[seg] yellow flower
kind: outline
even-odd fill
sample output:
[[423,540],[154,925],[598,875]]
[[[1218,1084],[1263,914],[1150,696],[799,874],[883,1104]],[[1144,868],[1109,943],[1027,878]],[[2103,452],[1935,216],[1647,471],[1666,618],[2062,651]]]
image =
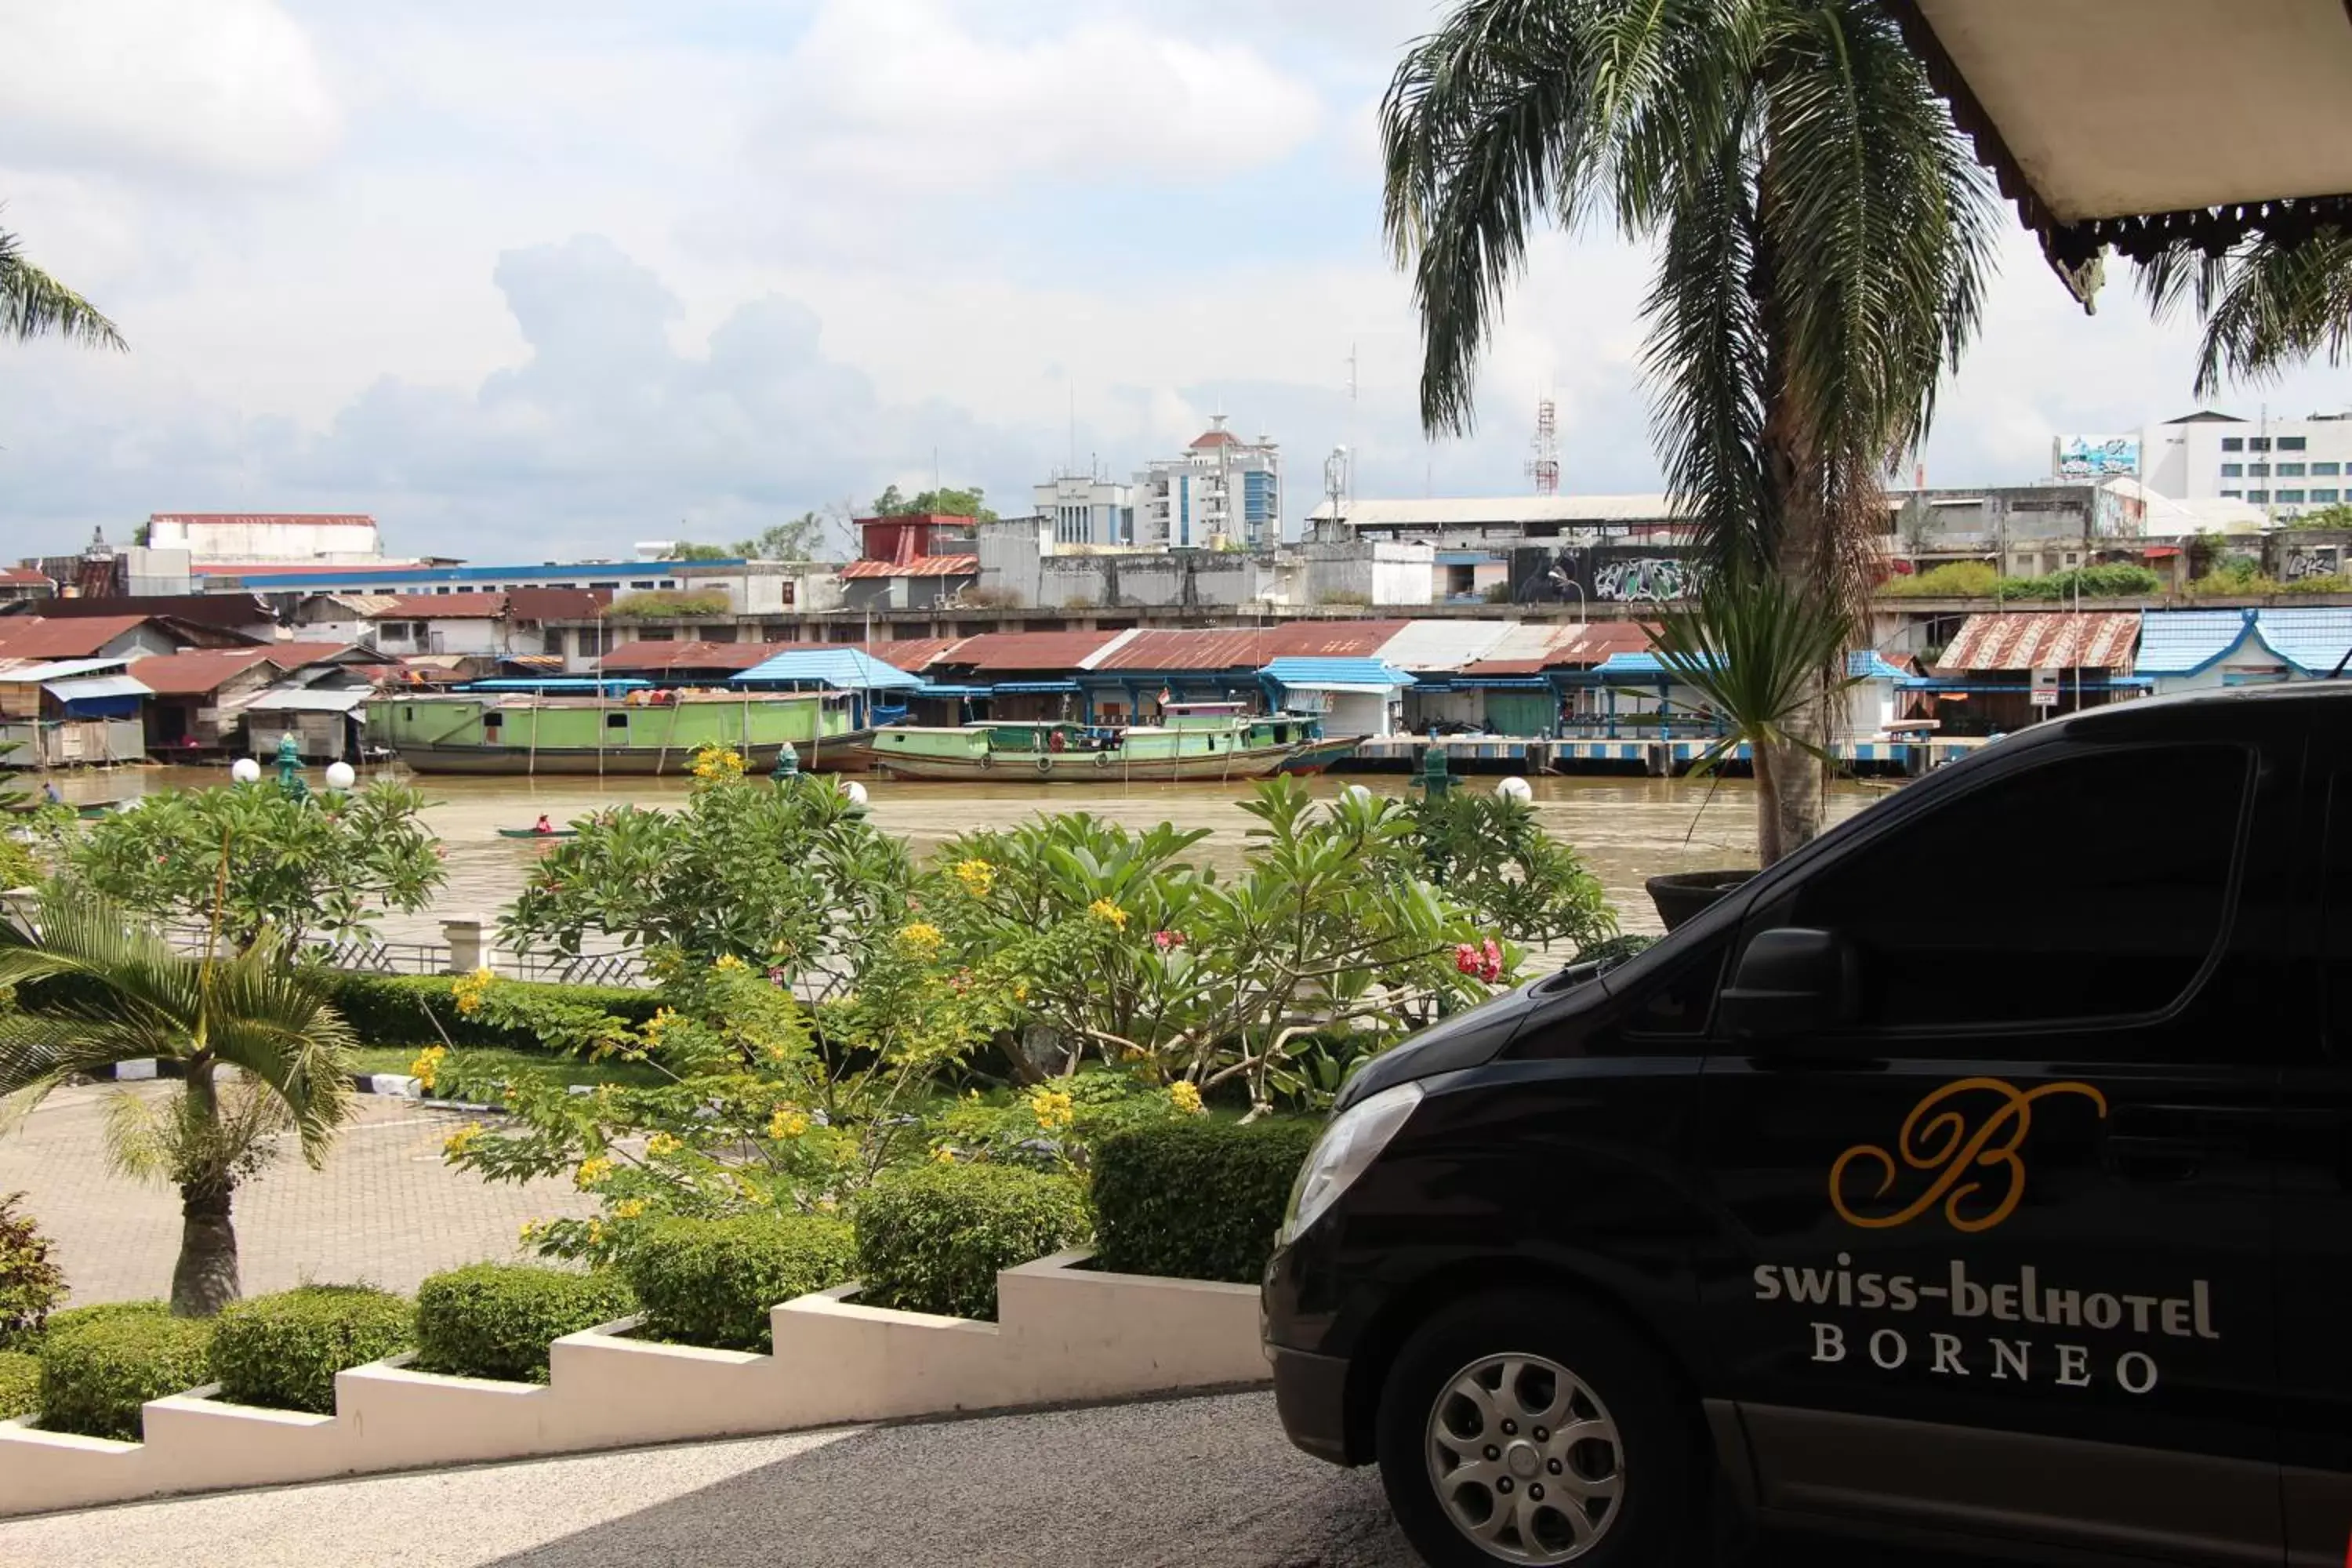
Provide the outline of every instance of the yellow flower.
[[1129,912],[1114,902],[1106,899],[1097,899],[1088,905],[1088,912],[1091,917],[1123,931],[1126,927],[1129,919]]
[[819,1213],[833,1213],[837,1211],[839,1205],[835,1199],[829,1197],[824,1197],[816,1200],[814,1206]]
[[1076,1120],[1070,1093],[1040,1089],[1031,1096],[1031,1109],[1040,1129],[1049,1131],[1068,1126]]
[[646,1205],[643,1200],[630,1199],[622,1201],[614,1206],[613,1213],[616,1219],[625,1221],[639,1218],[646,1213]]
[[460,1016],[471,1017],[479,1010],[496,981],[496,976],[488,967],[481,967],[457,982],[452,988],[452,995]]
[[445,1159],[454,1161],[463,1155],[466,1151],[481,1134],[481,1128],[476,1125],[469,1125],[458,1129],[445,1139],[444,1147]]
[[715,962],[714,968],[719,971],[742,971],[750,966],[740,958],[732,954],[723,954]]
[[957,1158],[954,1150],[950,1147],[942,1145],[934,1149],[932,1155],[932,1162],[944,1164],[955,1163]]
[[575,1173],[575,1187],[582,1191],[593,1190],[614,1173],[614,1163],[610,1158],[595,1157],[583,1162]]
[[944,944],[943,935],[936,926],[927,922],[917,921],[901,928],[898,934],[898,942],[907,955],[918,961],[926,961],[935,956]]
[[520,1226],[519,1239],[521,1244],[527,1246],[532,1244],[537,1238],[542,1227],[542,1222],[527,1220]]
[[604,1240],[606,1233],[605,1228],[601,1219],[590,1219],[587,1233],[589,1242],[593,1245],[600,1244]]
[[1029,999],[1030,989],[1026,982],[1018,982],[1013,988],[1013,994],[1016,1003],[1024,1003]]
[[992,889],[994,869],[991,863],[982,858],[974,858],[961,861],[952,868],[952,873],[967,893],[975,898],[984,898]]
[[648,1156],[658,1158],[677,1152],[684,1146],[679,1140],[667,1132],[656,1131],[648,1139],[646,1151]]
[[768,1137],[779,1141],[797,1137],[805,1132],[810,1125],[808,1118],[792,1107],[780,1107],[774,1111],[768,1127]]
[[445,1047],[425,1047],[410,1066],[410,1075],[416,1079],[424,1089],[429,1092],[436,1087],[438,1068],[448,1053]]
[[1202,1100],[1198,1088],[1190,1081],[1179,1080],[1171,1085],[1169,1090],[1170,1099],[1180,1112],[1186,1115],[1200,1115],[1203,1110]]

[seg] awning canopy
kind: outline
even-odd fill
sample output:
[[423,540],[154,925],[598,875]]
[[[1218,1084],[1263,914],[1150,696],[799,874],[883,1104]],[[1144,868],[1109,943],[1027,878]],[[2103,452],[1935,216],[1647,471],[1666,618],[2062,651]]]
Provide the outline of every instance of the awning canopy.
[[1395,691],[1416,684],[1413,677],[1377,658],[1299,657],[1276,658],[1263,667],[1263,675],[1291,689],[1375,694]]
[[992,695],[1051,695],[1077,694],[1081,689],[1076,680],[1044,680],[1040,681],[1011,681],[995,683],[992,689]]
[[781,653],[734,676],[730,683],[738,686],[814,686],[843,690],[913,689],[921,684],[919,678],[854,647],[811,648]]
[[142,698],[152,694],[151,687],[127,675],[111,675],[47,680],[42,683],[42,690],[62,701],[71,703],[115,698]]
[[2138,260],[2181,238],[2219,250],[2256,230],[2294,244],[2325,223],[2352,222],[2352,25],[2343,0],[1889,0],[1907,36],[1978,151],[2069,286],[2088,303],[2100,280],[2096,259],[2109,244]]
[[326,689],[287,687],[268,689],[226,706],[251,712],[317,712],[349,713],[368,700],[371,694],[364,689],[348,688]]

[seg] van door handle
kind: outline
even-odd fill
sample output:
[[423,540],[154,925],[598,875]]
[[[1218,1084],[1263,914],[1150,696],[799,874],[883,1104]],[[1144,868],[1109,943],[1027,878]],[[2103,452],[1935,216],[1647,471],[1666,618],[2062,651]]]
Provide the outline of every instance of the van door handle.
[[2126,1179],[2158,1183],[2192,1180],[2201,1170],[2205,1156],[2215,1152],[2212,1142],[2201,1138],[2153,1135],[2111,1134],[2104,1141],[2104,1161],[2111,1172]]

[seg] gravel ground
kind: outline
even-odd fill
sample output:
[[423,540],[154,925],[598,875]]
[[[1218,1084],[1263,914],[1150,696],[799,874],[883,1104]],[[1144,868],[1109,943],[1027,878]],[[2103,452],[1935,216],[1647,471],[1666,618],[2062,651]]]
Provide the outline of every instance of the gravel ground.
[[[1298,1454],[1283,1439],[1267,1394],[1250,1394],[706,1444],[175,1500],[0,1523],[0,1563],[11,1568],[885,1568],[940,1564],[991,1568],[1412,1568],[1417,1563],[1391,1522],[1373,1472],[1335,1470]],[[1874,1555],[1797,1542],[1769,1548],[1757,1568],[1866,1568]],[[1967,1568],[1911,1557],[1908,1568]]]

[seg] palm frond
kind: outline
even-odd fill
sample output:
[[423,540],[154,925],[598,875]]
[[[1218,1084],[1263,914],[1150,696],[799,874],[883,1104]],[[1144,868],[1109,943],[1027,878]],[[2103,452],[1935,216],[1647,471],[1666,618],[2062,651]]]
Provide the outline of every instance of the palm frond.
[[74,291],[46,272],[24,259],[16,236],[0,230],[0,338],[20,341],[53,334],[84,345],[123,351],[128,346],[115,324]]
[[2263,233],[2220,255],[2207,256],[2188,241],[2161,252],[2139,268],[2142,290],[2160,320],[2190,306],[2203,324],[2194,388],[2200,397],[2212,397],[2229,382],[2261,384],[2297,363],[2322,357],[2334,368],[2352,361],[2352,234],[2330,225],[2291,245]]
[[1661,613],[1651,640],[1656,657],[1679,683],[1697,692],[1728,732],[1717,753],[1743,743],[1755,747],[1790,744],[1826,763],[1829,752],[1803,729],[1802,719],[1825,690],[1841,690],[1855,683],[1843,670],[1854,621],[1838,603],[1795,585],[1775,573],[1737,571],[1713,574],[1702,584],[1692,609]]

